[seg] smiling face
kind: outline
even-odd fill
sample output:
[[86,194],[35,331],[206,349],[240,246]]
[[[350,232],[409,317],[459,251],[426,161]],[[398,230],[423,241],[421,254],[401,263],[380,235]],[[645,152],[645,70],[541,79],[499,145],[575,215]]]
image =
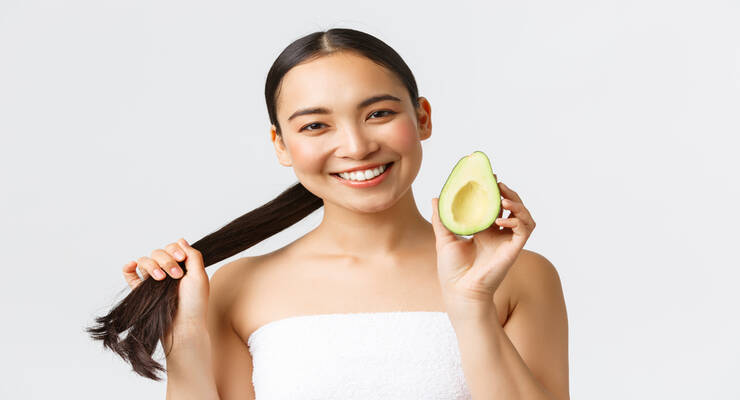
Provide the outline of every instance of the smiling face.
[[[430,105],[425,98],[419,97],[420,108],[415,109],[405,86],[392,72],[364,57],[352,52],[337,52],[294,66],[282,79],[276,104],[277,117],[283,135],[276,137],[274,127],[271,132],[278,159],[283,166],[291,166],[300,182],[311,192],[330,203],[360,212],[374,212],[389,208],[401,198],[411,186],[421,166],[422,152],[421,142],[431,135]],[[369,187],[354,187],[344,184],[334,173],[368,165],[386,164],[394,162],[379,184]]]

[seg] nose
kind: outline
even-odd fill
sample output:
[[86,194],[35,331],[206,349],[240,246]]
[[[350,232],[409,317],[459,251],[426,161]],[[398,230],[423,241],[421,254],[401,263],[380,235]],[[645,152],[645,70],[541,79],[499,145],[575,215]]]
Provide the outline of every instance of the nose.
[[353,126],[347,126],[339,132],[341,140],[339,147],[336,151],[336,155],[339,157],[349,158],[361,160],[367,158],[367,155],[373,153],[378,150],[379,146],[376,140],[364,131],[363,130]]

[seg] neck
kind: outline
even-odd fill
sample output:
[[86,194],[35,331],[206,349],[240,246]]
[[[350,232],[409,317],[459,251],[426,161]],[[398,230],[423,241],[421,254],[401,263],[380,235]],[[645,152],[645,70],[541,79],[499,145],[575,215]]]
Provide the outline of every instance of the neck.
[[312,242],[319,247],[314,249],[326,254],[353,259],[362,260],[387,257],[389,255],[423,247],[434,243],[434,234],[431,224],[422,216],[417,208],[411,188],[392,206],[384,210],[376,212],[360,212],[327,202],[324,205],[324,214],[321,224],[311,232]]

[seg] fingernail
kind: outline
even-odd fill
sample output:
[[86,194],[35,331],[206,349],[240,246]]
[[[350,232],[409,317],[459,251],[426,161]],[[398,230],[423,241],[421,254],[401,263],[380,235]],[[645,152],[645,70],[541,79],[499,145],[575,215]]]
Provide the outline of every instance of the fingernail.
[[163,271],[159,269],[155,269],[157,270],[154,270],[154,274],[156,278],[161,279],[165,277],[165,275]]
[[177,250],[174,252],[175,256],[179,259],[181,259],[185,256],[184,255],[181,251]]
[[171,270],[172,275],[177,278],[179,278],[181,275],[180,269],[176,267],[172,267]]

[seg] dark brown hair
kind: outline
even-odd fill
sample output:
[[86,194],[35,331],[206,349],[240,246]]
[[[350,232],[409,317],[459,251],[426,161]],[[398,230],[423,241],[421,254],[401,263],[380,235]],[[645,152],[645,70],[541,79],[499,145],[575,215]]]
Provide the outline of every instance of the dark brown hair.
[[[96,325],[84,328],[88,334],[131,364],[135,372],[142,376],[158,381],[157,371],[166,372],[165,368],[152,358],[158,342],[169,333],[178,304],[178,279],[167,278],[161,281],[146,279],[139,284],[106,315],[95,318]],[[410,69],[397,52],[376,37],[360,31],[344,28],[334,28],[329,30],[311,33],[294,41],[281,52],[268,72],[265,87],[265,97],[270,122],[275,125],[277,135],[283,136],[276,114],[276,103],[282,78],[292,68],[300,63],[328,54],[341,51],[353,51],[390,70],[402,81],[407,88],[413,105],[418,108],[418,91],[415,79]],[[299,182],[285,190],[276,198],[236,219],[192,244],[202,254],[205,268],[241,252],[281,231],[307,216],[323,205],[323,200],[310,192]],[[180,267],[187,273],[184,262],[179,262]],[[120,338],[126,332],[126,338]]]

